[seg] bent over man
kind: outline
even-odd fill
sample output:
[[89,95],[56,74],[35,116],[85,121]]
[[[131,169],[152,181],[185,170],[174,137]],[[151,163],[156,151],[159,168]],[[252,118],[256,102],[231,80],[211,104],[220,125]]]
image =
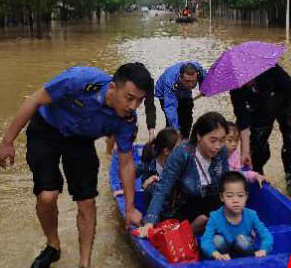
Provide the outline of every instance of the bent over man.
[[23,103],[6,132],[0,146],[0,165],[5,168],[7,157],[13,164],[15,151],[13,143],[23,127],[30,121],[27,130],[27,162],[33,174],[34,187],[33,191],[37,199],[36,211],[47,241],[47,246],[36,258],[30,268],[48,268],[52,262],[59,260],[61,252],[58,231],[58,215],[57,198],[63,187],[63,178],[60,171],[59,164],[61,159],[64,172],[68,185],[68,191],[78,206],[77,223],[79,233],[80,253],[79,267],[90,267],[91,253],[94,238],[96,222],[96,213],[95,198],[98,194],[97,187],[97,180],[99,161],[94,145],[94,140],[101,137],[114,135],[118,146],[120,166],[120,175],[123,183],[126,200],[126,224],[139,223],[141,216],[134,206],[134,185],[135,173],[134,164],[131,152],[136,125],[136,116],[135,111],[146,95],[147,89],[151,87],[152,79],[147,69],[141,63],[128,63],[120,67],[112,77],[97,68],[91,67],[74,67],[68,69],[46,84]]
[[164,73],[158,78],[155,88],[155,96],[159,99],[161,107],[166,117],[166,126],[174,128],[175,130],[179,130],[183,139],[188,139],[193,121],[192,110],[194,106],[192,95],[192,91],[198,83],[200,87],[206,74],[204,70],[198,62],[192,61],[182,61],[166,69]]

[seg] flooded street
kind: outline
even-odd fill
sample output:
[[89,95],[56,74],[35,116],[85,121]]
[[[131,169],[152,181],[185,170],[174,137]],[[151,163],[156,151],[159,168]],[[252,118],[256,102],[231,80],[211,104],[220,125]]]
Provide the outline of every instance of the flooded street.
[[[151,13],[147,15],[137,14],[115,15],[107,21],[102,20],[100,27],[96,24],[81,24],[62,27],[54,22],[52,29],[42,40],[24,38],[14,29],[0,32],[0,136],[2,137],[5,129],[23,100],[47,81],[69,66],[80,65],[96,66],[112,74],[120,64],[132,61],[144,62],[156,80],[166,67],[180,60],[198,60],[206,69],[228,47],[245,41],[254,40],[285,43],[285,28],[267,28],[251,27],[226,21],[212,21],[212,28],[207,20],[202,20],[198,23],[188,24],[177,24],[171,19],[172,15]],[[6,171],[0,170],[0,268],[21,268],[30,267],[31,262],[45,243],[43,235],[35,213],[35,198],[32,192],[32,178],[25,160],[25,135],[23,131],[15,143],[16,153],[15,165]],[[107,173],[109,160],[106,156],[104,139],[100,139],[96,143],[101,164],[98,187],[100,192],[98,199],[97,234],[93,251],[92,267],[97,268],[141,268],[124,230],[109,188]],[[62,259],[52,267],[56,268],[69,268],[76,267],[78,259],[78,242],[76,222],[76,207],[65,189],[58,202],[60,215],[59,228],[62,251]],[[280,157],[282,141],[277,124],[270,139],[272,157],[266,168],[266,174],[276,187],[284,191],[283,168]],[[194,107],[194,120],[203,113],[212,110],[219,111],[229,120],[234,120],[228,94],[222,94],[208,99],[202,98],[196,101]],[[137,141],[143,144],[147,139],[144,111],[143,106],[138,109],[139,119],[139,131]],[[158,102],[156,102],[157,112],[157,125],[156,132],[166,124]],[[280,62],[291,75],[290,47]]]

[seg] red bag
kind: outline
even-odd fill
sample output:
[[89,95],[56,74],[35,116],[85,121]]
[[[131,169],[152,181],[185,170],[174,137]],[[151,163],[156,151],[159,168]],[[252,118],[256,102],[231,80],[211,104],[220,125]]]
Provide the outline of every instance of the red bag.
[[192,228],[188,221],[184,221],[180,223],[176,220],[171,219],[160,223],[153,229],[149,229],[149,240],[152,245],[160,251],[163,255],[170,263],[199,261],[200,258],[199,253],[198,245],[193,233]]

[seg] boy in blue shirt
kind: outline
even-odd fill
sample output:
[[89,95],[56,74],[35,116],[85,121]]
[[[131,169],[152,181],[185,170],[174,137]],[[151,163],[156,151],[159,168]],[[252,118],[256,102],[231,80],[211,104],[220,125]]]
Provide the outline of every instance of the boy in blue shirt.
[[[247,184],[246,180],[242,174],[235,171],[225,173],[221,180],[220,193],[221,200],[224,204],[224,206],[210,214],[210,218],[207,224],[205,232],[201,240],[201,247],[202,251],[206,257],[221,260],[225,260],[230,259],[233,254],[236,255],[245,256],[254,254],[257,257],[264,256],[272,250],[273,238],[269,231],[259,219],[255,211],[244,207],[248,197]],[[260,245],[258,250],[255,250],[253,240],[253,232],[254,230],[261,240]]]
[[147,69],[141,63],[128,63],[120,67],[112,77],[97,68],[91,67],[77,67],[69,68],[45,85],[24,102],[6,132],[0,145],[0,166],[6,168],[6,159],[10,158],[10,163],[13,164],[15,151],[13,143],[21,130],[26,124],[30,120],[27,130],[27,162],[33,174],[34,187],[33,191],[37,198],[36,208],[38,217],[47,240],[47,246],[34,261],[30,268],[48,268],[52,262],[59,260],[60,256],[60,242],[58,234],[58,217],[57,198],[63,187],[63,179],[59,166],[61,158],[64,172],[68,185],[68,190],[78,207],[77,224],[79,233],[80,253],[79,268],[90,267],[91,253],[94,238],[96,223],[96,213],[95,198],[98,194],[97,187],[97,178],[99,166],[99,161],[94,145],[94,140],[104,136],[115,136],[119,152],[120,174],[123,183],[126,200],[126,224],[137,223],[141,220],[141,216],[134,206],[134,190],[135,170],[131,150],[136,128],[136,116],[135,111],[146,95],[152,84],[152,79]]

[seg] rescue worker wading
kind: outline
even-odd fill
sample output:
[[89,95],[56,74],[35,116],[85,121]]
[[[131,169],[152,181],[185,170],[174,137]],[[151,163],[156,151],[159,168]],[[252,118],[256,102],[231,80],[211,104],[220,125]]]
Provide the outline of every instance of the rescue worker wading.
[[33,174],[34,187],[33,191],[37,198],[36,208],[38,217],[47,240],[47,246],[34,261],[31,268],[48,268],[52,262],[59,260],[61,252],[58,231],[58,215],[57,198],[63,187],[63,179],[60,171],[59,164],[61,158],[64,172],[68,185],[68,191],[78,206],[77,223],[79,233],[80,253],[79,267],[90,267],[91,251],[94,239],[96,223],[96,213],[95,198],[98,194],[97,187],[97,178],[99,166],[99,161],[94,145],[94,140],[104,136],[115,136],[119,154],[120,174],[124,188],[126,200],[126,224],[139,223],[142,215],[134,208],[134,192],[135,170],[131,150],[136,128],[136,116],[135,111],[143,100],[152,84],[152,79],[147,69],[141,63],[128,63],[120,67],[112,77],[95,67],[77,67],[69,68],[44,86],[24,102],[6,132],[0,145],[0,165],[5,169],[7,157],[13,164],[15,151],[13,145],[14,141],[23,127],[30,120],[27,130],[27,162]]

